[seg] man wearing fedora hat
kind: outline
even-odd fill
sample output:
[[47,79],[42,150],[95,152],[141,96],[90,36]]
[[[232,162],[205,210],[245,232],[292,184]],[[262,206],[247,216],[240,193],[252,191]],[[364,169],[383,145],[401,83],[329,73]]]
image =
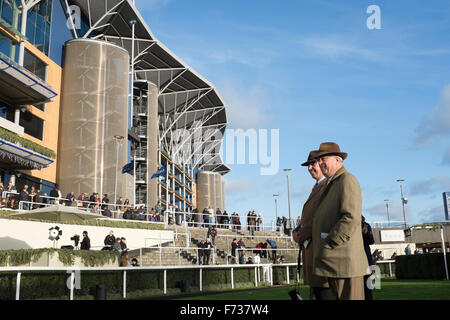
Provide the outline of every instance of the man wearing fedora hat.
[[313,248],[311,244],[312,240],[312,232],[313,218],[315,214],[320,196],[320,191],[326,182],[325,177],[322,172],[316,159],[317,151],[311,151],[306,162],[305,162],[300,165],[307,167],[309,173],[316,182],[310,194],[303,207],[300,223],[293,231],[293,238],[302,248],[301,252],[303,265],[304,284],[309,285],[310,287],[310,300],[325,300],[330,299],[330,291],[327,277],[314,276],[313,271]]
[[361,226],[362,212],[361,214],[362,203],[361,190],[357,179],[344,168],[343,162],[347,157],[347,153],[341,151],[338,145],[333,142],[325,142],[320,145],[316,155],[321,170],[327,180],[321,191],[318,207],[313,219],[312,238],[320,240],[312,242],[314,254],[313,273],[318,276],[327,277],[333,299],[342,300],[364,300],[364,289],[363,276],[369,273],[367,259],[364,252]]

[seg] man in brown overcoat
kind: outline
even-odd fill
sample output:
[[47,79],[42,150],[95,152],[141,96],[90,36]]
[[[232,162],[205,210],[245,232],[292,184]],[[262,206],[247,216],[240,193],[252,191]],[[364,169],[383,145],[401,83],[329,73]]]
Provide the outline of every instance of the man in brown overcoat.
[[361,223],[362,215],[361,211],[362,205],[361,189],[357,179],[344,168],[343,163],[348,153],[341,152],[339,146],[332,142],[325,142],[320,145],[317,156],[321,170],[327,180],[325,186],[322,188],[318,206],[313,221],[312,238],[320,240],[312,242],[314,253],[313,273],[318,276],[327,277],[333,297],[338,300],[364,300],[364,289],[363,276],[368,274],[368,264],[363,245]]
[[318,203],[321,189],[325,184],[325,178],[315,158],[317,151],[311,151],[306,162],[301,165],[306,166],[311,176],[316,182],[308,198],[303,207],[300,223],[293,232],[293,238],[302,248],[302,256],[304,283],[305,284],[310,286],[310,300],[325,300],[330,298],[330,291],[327,279],[326,277],[321,277],[313,275],[313,248],[311,243],[312,239],[312,231],[313,219]]

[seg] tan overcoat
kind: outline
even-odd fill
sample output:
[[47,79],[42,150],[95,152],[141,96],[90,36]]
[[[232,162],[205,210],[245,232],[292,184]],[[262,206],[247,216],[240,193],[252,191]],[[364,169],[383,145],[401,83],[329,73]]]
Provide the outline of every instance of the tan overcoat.
[[322,188],[318,206],[313,221],[312,238],[321,240],[312,242],[314,253],[313,273],[316,275],[333,278],[348,278],[359,277],[368,274],[368,264],[363,245],[361,222],[362,213],[361,215],[362,199],[360,185],[355,177],[343,167],[336,172],[334,176],[328,179],[325,186]]
[[[302,212],[301,220],[298,231],[299,239],[300,243],[302,243],[306,240],[312,238],[312,232],[313,218],[319,201],[321,188],[327,183],[325,179],[314,186],[307,200],[304,204]],[[327,278],[313,275],[313,246],[311,241],[308,247],[302,249],[302,257],[304,280],[304,284],[314,287],[328,287],[328,283]]]

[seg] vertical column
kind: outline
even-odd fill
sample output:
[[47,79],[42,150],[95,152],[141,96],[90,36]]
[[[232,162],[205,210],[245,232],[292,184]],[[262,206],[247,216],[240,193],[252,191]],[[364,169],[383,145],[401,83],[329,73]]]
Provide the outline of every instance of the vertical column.
[[157,204],[158,198],[158,179],[151,179],[152,174],[157,171],[158,167],[159,142],[158,133],[158,87],[152,83],[148,82],[148,97],[147,132],[147,206],[149,209]]

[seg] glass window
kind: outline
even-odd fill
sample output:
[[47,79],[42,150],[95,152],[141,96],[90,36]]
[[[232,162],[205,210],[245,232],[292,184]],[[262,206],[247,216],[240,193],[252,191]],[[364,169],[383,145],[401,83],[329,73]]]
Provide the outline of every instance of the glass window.
[[44,122],[43,120],[27,111],[22,113],[21,112],[20,119],[20,123],[19,121],[20,126],[24,127],[24,132],[40,140],[43,140]]
[[45,112],[45,104],[37,104],[39,105],[35,105],[33,106],[40,110],[44,112]]
[[2,9],[1,16],[2,18],[11,25],[13,24],[13,11],[12,6],[9,0],[3,0],[2,2],[1,11]]
[[47,64],[46,64],[26,49],[25,48],[24,61],[24,68],[31,72],[41,79],[45,81],[46,81],[47,69]]
[[32,9],[28,11],[27,24],[26,36],[31,43],[48,56],[49,50],[50,36],[51,8],[52,4],[52,0],[42,0],[41,2],[35,5]]
[[11,60],[17,62],[18,60],[19,47],[17,43],[15,42],[5,34],[0,31],[0,50],[1,54],[2,54]]

